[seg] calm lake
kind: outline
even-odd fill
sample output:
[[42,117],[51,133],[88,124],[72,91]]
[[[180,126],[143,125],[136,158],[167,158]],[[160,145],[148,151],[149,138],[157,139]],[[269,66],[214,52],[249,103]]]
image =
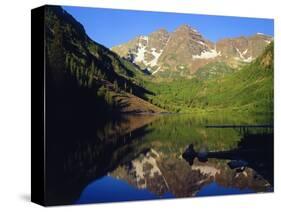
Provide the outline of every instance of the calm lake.
[[[47,159],[48,179],[47,183],[48,187],[47,196],[52,204],[73,204],[139,200],[159,199],[232,194],[241,194],[273,191],[273,124],[271,118],[265,115],[257,115],[253,116],[242,114],[199,115],[195,116],[185,114],[147,115],[124,116],[113,121],[101,123],[96,122],[84,124],[67,122],[63,127],[56,127],[53,132],[54,137],[47,147],[48,155],[53,155]],[[186,148],[192,146],[195,153],[193,157],[183,158]]]

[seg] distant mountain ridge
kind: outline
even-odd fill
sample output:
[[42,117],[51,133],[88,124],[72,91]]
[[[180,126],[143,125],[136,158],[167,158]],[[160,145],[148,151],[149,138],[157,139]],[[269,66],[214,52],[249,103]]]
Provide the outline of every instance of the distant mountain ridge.
[[162,29],[156,31],[146,36],[139,36],[126,43],[115,46],[111,48],[112,51],[136,64],[142,69],[146,69],[153,74],[163,71],[176,71],[184,73],[186,75],[195,73],[200,68],[209,63],[218,62],[224,62],[233,69],[242,64],[251,62],[260,55],[268,44],[273,41],[273,37],[260,33],[250,36],[244,36],[233,38],[226,38],[214,43],[205,38],[195,29],[187,25],[182,25],[172,32]]

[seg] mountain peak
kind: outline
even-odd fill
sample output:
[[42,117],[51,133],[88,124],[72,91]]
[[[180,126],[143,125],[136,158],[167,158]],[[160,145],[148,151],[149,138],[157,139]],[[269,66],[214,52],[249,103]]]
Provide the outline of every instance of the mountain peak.
[[182,24],[184,25],[181,25],[177,28],[176,29],[174,32],[174,33],[179,34],[194,36],[201,36],[201,35],[197,30],[186,24]]
[[159,29],[154,32],[164,33],[168,33],[168,32],[165,28],[161,28]]
[[166,29],[162,28],[159,29],[149,34],[149,36],[157,36],[157,35],[161,36],[165,35],[163,36],[168,36],[169,34],[169,33]]
[[179,26],[178,29],[183,28],[185,28],[190,29],[191,27],[187,24],[183,24]]
[[178,28],[177,27],[175,31],[187,31],[191,30],[191,27],[190,26],[186,24],[184,24],[180,25]]
[[146,68],[153,73],[160,71],[181,71],[185,70],[191,73],[196,72],[201,67],[210,62],[219,61],[224,62],[234,67],[243,63],[249,63],[260,55],[264,49],[273,39],[272,37],[261,33],[257,33],[251,36],[242,36],[222,39],[214,43],[206,39],[194,28],[187,24],[182,24],[176,28],[173,32],[169,32],[165,29],[161,28],[151,33],[144,39],[136,40],[135,42],[124,44],[120,49],[119,47],[114,49],[115,52],[120,55],[128,58],[142,68]]

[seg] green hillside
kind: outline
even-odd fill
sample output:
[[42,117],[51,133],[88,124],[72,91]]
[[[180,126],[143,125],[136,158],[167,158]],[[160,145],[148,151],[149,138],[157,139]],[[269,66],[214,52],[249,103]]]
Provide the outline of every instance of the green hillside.
[[167,82],[154,82],[150,81],[146,83],[147,88],[154,92],[156,96],[149,96],[151,102],[159,106],[167,109],[171,111],[182,112],[198,111],[203,112],[221,110],[236,111],[259,112],[273,112],[273,43],[271,43],[265,50],[261,56],[251,63],[242,67],[240,70],[233,70],[229,68],[224,64],[208,65],[205,67],[200,69],[197,77],[188,80],[184,79],[179,79]]
[[220,109],[227,108],[240,111],[259,112],[273,112],[273,43],[268,46],[263,54],[252,63],[243,67],[240,71],[236,71],[235,73],[209,81],[204,85],[204,89],[199,93],[199,98],[205,99],[207,105],[215,109],[216,108]]
[[224,76],[230,74],[234,72],[234,69],[227,65],[226,63],[222,62],[212,62],[214,63],[210,63],[198,69],[195,74],[196,76],[197,77],[202,80],[210,79],[214,79],[215,78]]

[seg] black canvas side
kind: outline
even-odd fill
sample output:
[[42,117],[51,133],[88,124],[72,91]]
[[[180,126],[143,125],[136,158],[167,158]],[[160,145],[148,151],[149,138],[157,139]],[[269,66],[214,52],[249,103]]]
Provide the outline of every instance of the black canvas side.
[[44,75],[45,70],[44,57],[45,48],[44,41],[44,24],[45,6],[41,6],[43,7],[36,8],[31,11],[31,201],[41,205],[45,205],[45,160],[44,129],[45,128],[44,113],[45,98],[44,91]]

